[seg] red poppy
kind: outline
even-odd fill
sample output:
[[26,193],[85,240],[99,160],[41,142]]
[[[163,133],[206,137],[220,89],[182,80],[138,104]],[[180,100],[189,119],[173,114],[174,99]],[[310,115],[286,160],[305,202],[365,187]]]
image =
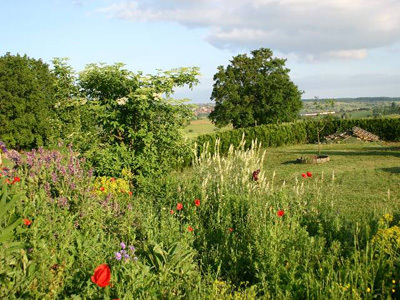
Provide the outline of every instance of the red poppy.
[[190,226],[189,225],[188,230],[189,232],[193,232],[193,228]]
[[171,209],[170,212],[171,215],[174,214],[174,210]]
[[177,210],[179,210],[180,211],[183,207],[182,203],[177,203]]
[[99,286],[100,287],[105,287],[109,285],[110,285],[111,273],[109,266],[106,264],[102,264],[98,266],[97,266],[94,272],[94,275],[92,276],[91,277],[92,282]]
[[116,180],[115,178],[111,178],[110,181],[112,182]]
[[233,232],[233,228],[229,228],[229,231],[232,232]]
[[20,178],[18,177],[14,177],[13,182],[11,183],[20,182]]
[[308,171],[307,173],[306,173],[308,177],[312,177],[312,173]]
[[2,177],[2,173],[0,173],[0,177]]
[[129,196],[132,196],[133,192],[131,191],[128,192]]
[[195,206],[199,207],[200,205],[200,200],[199,199],[195,199],[194,204],[195,202]]
[[6,181],[6,183],[11,184],[13,183],[7,178]]
[[307,174],[303,173],[301,174],[303,178],[307,178]]
[[30,226],[32,222],[28,219],[23,219],[24,225],[29,226]]
[[279,217],[283,217],[285,213],[284,210],[278,210],[277,215]]
[[106,189],[104,187],[100,187],[100,191],[104,192],[103,191]]

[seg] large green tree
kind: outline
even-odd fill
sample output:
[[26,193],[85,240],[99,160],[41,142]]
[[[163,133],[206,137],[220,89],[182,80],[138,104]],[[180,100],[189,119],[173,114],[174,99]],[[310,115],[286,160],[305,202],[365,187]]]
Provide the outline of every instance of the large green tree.
[[49,123],[54,117],[53,107],[55,103],[54,92],[54,84],[55,78],[51,73],[48,65],[39,60],[34,59],[27,56],[13,55],[8,53],[0,58],[0,139],[4,141],[8,147],[19,149],[28,149],[46,144],[49,138],[53,134],[52,129]]
[[264,124],[286,122],[296,119],[302,106],[301,97],[302,93],[294,83],[290,80],[289,73],[289,69],[285,67],[286,60],[273,57],[273,53],[270,49],[262,48],[261,49],[252,51],[250,57],[246,54],[241,54],[234,57],[226,68],[219,66],[218,71],[214,76],[214,84],[211,99],[216,102],[214,111],[210,115],[210,119],[218,126],[224,126],[231,123],[234,128],[253,126],[259,124]]

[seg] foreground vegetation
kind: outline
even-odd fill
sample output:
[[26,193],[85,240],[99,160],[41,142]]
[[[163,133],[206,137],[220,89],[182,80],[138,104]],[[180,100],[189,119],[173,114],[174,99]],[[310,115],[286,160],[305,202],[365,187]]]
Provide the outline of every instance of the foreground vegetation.
[[0,258],[2,267],[0,273],[0,298],[17,299],[161,299],[324,299],[397,298],[399,291],[399,199],[397,194],[400,180],[398,171],[399,144],[359,144],[326,146],[324,150],[332,156],[332,162],[321,166],[291,164],[296,157],[316,150],[314,145],[264,150],[254,143],[249,150],[231,148],[226,158],[204,152],[196,159],[192,168],[168,176],[151,178],[137,186],[131,186],[123,173],[119,178],[95,177],[82,158],[68,148],[50,151],[42,149],[26,153],[26,158],[14,161],[15,167],[1,170]]

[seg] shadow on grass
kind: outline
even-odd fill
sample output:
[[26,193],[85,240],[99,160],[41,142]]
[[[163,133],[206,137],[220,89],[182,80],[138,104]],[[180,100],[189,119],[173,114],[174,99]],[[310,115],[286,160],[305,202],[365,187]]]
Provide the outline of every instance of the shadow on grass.
[[297,164],[301,164],[296,160],[289,160],[291,161],[286,161],[281,164],[283,165],[288,165]]
[[386,172],[397,174],[400,174],[400,167],[393,167],[389,168],[383,168],[379,169],[382,170]]
[[[396,150],[386,151],[378,148],[373,150],[365,151],[365,147],[359,151],[355,149],[355,150],[344,151],[330,150],[323,150],[322,148],[321,154],[336,156],[389,156],[400,157],[400,151]],[[310,154],[308,155],[314,154],[315,156],[315,151],[313,150],[302,150],[298,151],[295,151],[291,153],[306,154]],[[392,147],[395,148],[397,147]]]

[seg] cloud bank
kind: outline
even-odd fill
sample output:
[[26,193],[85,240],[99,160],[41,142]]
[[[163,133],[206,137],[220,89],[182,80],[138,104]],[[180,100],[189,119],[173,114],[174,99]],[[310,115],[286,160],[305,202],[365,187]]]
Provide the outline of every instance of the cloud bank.
[[288,55],[293,55],[310,60],[329,59],[362,59],[368,56],[368,50],[390,46],[400,41],[400,1],[396,0],[243,0],[142,0],[119,2],[97,10],[109,16],[135,22],[174,22],[190,28],[195,27],[206,28],[208,32],[207,41],[217,48],[234,50],[267,47]]

